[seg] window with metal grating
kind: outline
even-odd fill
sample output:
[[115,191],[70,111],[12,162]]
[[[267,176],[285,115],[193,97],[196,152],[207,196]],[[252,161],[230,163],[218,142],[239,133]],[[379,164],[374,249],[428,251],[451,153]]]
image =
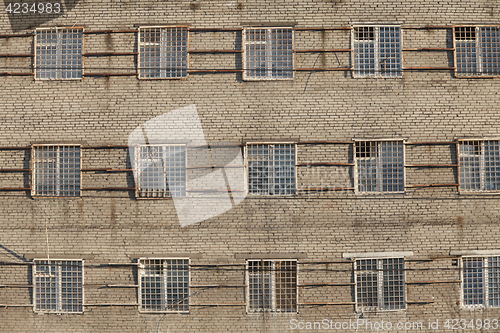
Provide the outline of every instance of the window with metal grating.
[[40,28],[35,31],[35,79],[43,80],[60,79],[81,79],[83,74],[83,63],[82,59],[83,51],[83,28]]
[[83,313],[83,260],[35,260],[33,269],[34,291],[34,311],[39,312],[64,313]]
[[189,259],[139,259],[139,278],[140,282],[139,295],[139,310],[145,312],[189,312],[189,292],[190,284]]
[[188,27],[174,26],[176,27],[143,27],[139,28],[139,67],[138,65],[139,78],[144,79],[168,79],[185,78],[188,74]]

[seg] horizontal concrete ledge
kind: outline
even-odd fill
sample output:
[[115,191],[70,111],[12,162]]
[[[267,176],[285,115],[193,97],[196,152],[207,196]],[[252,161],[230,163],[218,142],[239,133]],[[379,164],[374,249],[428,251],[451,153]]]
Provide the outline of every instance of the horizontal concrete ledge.
[[371,259],[382,258],[394,258],[409,257],[413,256],[413,251],[404,251],[400,252],[370,252],[348,253],[343,253],[342,256],[345,259],[354,259],[367,258]]
[[57,254],[50,254],[50,258],[47,258],[47,254],[41,254],[34,253],[36,254],[27,254],[23,257],[29,260],[37,259],[42,260],[92,260],[94,259],[94,255],[90,254],[83,255],[79,255]]
[[307,258],[307,254],[305,253],[237,253],[233,256],[237,259],[303,259]]
[[200,259],[204,256],[200,253],[150,253],[146,254],[135,254],[130,256],[131,258],[135,260],[142,259],[184,259],[182,258],[189,259]]
[[450,255],[455,256],[472,256],[474,255],[481,256],[500,255],[500,250],[496,249],[498,250],[456,250],[450,251]]

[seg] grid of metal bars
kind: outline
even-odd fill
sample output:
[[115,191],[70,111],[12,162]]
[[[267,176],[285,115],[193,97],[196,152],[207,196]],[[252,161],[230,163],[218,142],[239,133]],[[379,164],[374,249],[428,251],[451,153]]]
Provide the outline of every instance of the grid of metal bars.
[[244,31],[244,66],[243,78],[247,80],[293,79],[293,28],[246,28]]
[[460,190],[468,192],[477,192],[500,191],[500,140],[472,140],[470,141],[459,141],[459,148],[460,176]]
[[189,259],[139,259],[139,274],[140,282],[139,297],[140,311],[149,312],[189,312],[189,288],[190,284],[189,265]]
[[500,307],[500,257],[496,256],[497,257],[462,257],[462,305],[465,307]]
[[247,312],[250,313],[267,311],[272,312],[297,312],[297,260],[247,260]]
[[252,194],[269,195],[285,195],[294,194],[296,189],[296,175],[295,144],[247,144],[247,151],[248,185],[248,192]]
[[479,27],[469,26],[467,27],[454,27],[455,54],[456,66],[455,72],[458,77],[480,76],[500,76],[500,27]]
[[136,185],[137,189],[136,196],[140,198],[154,198],[177,197],[182,197],[186,195],[186,145],[151,145],[149,146],[140,146],[136,148],[135,158],[136,160]]
[[81,79],[83,72],[83,63],[82,59],[83,45],[83,28],[53,28],[47,29],[43,29],[37,29],[35,35],[35,78],[40,80],[63,79]]
[[81,172],[81,164],[80,157],[81,155],[80,146],[70,145],[36,145],[32,147],[32,164],[33,168],[32,179],[32,196],[57,197],[73,197],[80,196]]
[[356,307],[358,311],[395,310],[406,309],[405,295],[404,262],[404,258],[385,258],[383,259],[360,259],[355,261],[356,293]]
[[357,192],[390,192],[399,193],[404,192],[404,146],[403,141],[355,141],[355,156],[357,179]]
[[79,313],[83,312],[83,260],[35,260],[34,271],[34,311],[39,312],[64,313]]
[[402,76],[402,53],[401,30],[400,26],[355,26],[352,30],[354,71],[353,72],[354,77],[398,77]]
[[188,59],[188,27],[141,27],[139,31],[139,78],[146,79],[168,79],[183,78],[187,77]]

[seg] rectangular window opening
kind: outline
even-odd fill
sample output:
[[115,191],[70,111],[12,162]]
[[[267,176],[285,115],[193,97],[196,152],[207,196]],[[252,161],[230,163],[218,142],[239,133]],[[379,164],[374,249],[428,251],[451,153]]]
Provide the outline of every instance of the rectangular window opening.
[[247,313],[264,312],[281,312],[292,313],[297,312],[297,260],[247,260]]
[[486,26],[479,26],[475,27],[454,27],[455,58],[455,74],[457,77],[500,76],[500,27]]
[[83,260],[35,260],[35,265],[33,266],[34,284],[34,308],[35,312],[63,313],[83,313]]
[[83,74],[83,63],[82,59],[83,51],[83,28],[52,28],[48,29],[44,28],[35,30],[35,78],[41,80],[64,79],[81,79]]
[[496,192],[500,191],[500,140],[463,140],[458,143],[459,152],[460,178],[460,190],[464,192]]
[[188,77],[188,27],[140,27],[139,32],[139,79],[176,79]]
[[190,275],[189,268],[190,266],[189,259],[139,259],[139,282],[140,286],[139,295],[140,311],[147,312],[189,312],[190,296]]

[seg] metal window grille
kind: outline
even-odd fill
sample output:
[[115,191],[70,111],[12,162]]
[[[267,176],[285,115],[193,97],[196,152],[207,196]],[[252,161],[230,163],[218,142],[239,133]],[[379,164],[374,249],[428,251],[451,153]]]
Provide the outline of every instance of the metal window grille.
[[83,260],[35,260],[34,271],[34,311],[39,312],[66,313],[79,313],[83,312]]
[[357,191],[362,192],[392,192],[399,193],[404,192],[404,146],[402,141],[357,141],[355,144],[355,155],[357,179]]
[[500,307],[500,257],[462,257],[462,304],[466,307]]
[[247,312],[251,313],[267,311],[272,312],[297,312],[297,260],[247,260]]
[[50,29],[37,29],[35,35],[35,78],[43,80],[58,79],[81,79],[83,71],[82,53],[83,49],[83,28],[67,28],[63,29],[57,28]]
[[189,288],[190,284],[189,263],[189,259],[139,259],[139,271],[140,285],[139,294],[140,310],[148,312],[189,312]]
[[459,148],[460,174],[460,190],[464,191],[475,192],[500,191],[500,141],[496,140],[477,140],[473,141],[459,141]]
[[294,194],[296,189],[295,182],[296,182],[295,153],[295,144],[249,144],[247,147],[248,187],[248,191],[252,194],[269,195],[283,195]]
[[481,76],[496,76],[500,75],[500,27],[454,27],[455,56],[456,63],[455,68],[455,72],[458,77]]
[[244,67],[243,78],[247,80],[293,79],[293,28],[248,28],[244,30]]
[[187,77],[188,59],[188,27],[145,27],[139,29],[139,78],[146,79],[168,79],[183,78]]
[[404,258],[388,258],[386,259],[364,259],[356,260],[355,264],[356,288],[356,306],[358,311],[393,310],[406,309],[405,294],[404,269]]
[[136,161],[137,187],[137,197],[148,198],[182,197],[186,195],[186,145],[152,145],[150,146],[141,146],[137,147],[135,157]]
[[353,73],[355,77],[366,77],[370,76],[377,77],[398,77],[402,76],[402,53],[401,30],[400,26],[359,26],[353,27],[352,32],[354,58],[354,71]]
[[33,177],[32,182],[32,196],[57,197],[73,197],[80,196],[81,173],[80,146],[68,145],[37,145],[32,148]]

